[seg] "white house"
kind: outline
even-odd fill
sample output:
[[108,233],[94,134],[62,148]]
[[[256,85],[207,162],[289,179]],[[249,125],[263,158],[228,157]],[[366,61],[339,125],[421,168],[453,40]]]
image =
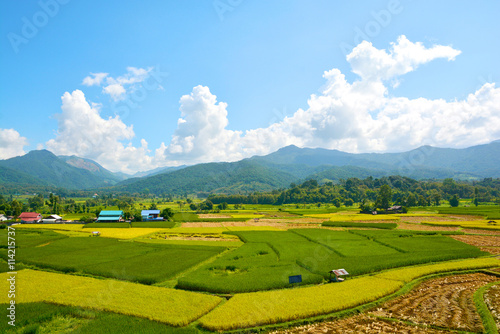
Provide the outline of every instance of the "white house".
[[43,223],[58,223],[62,222],[62,217],[58,215],[54,214],[51,215],[47,217],[42,220]]

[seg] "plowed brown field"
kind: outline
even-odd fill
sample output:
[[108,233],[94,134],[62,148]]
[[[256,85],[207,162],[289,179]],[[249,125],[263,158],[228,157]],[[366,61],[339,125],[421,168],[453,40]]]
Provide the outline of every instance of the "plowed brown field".
[[310,325],[295,328],[277,332],[273,334],[284,333],[326,333],[331,334],[358,333],[365,333],[369,334],[380,333],[386,333],[431,334],[439,334],[450,333],[447,331],[435,330],[435,329],[409,325],[401,322],[380,319],[363,314],[336,321]]
[[[320,323],[274,332],[275,334],[294,333],[403,333],[449,333],[454,330],[476,332],[480,333],[484,331],[481,319],[476,310],[473,300],[473,295],[476,290],[488,283],[498,281],[498,277],[478,273],[444,277],[426,281],[407,294],[385,303],[379,308],[367,314],[362,314],[340,320]],[[496,316],[497,324],[500,320],[500,284],[488,290],[489,307]],[[430,325],[444,328],[441,330],[425,327]],[[392,318],[392,321],[383,318]]]
[[475,308],[473,300],[473,294],[479,288],[491,282],[497,281],[498,277],[478,273],[463,275],[451,276],[430,280],[423,283],[409,293],[386,303],[380,308],[373,312],[374,315],[400,319],[422,324],[430,324],[441,327],[462,330],[477,332],[483,331],[482,321]]
[[495,255],[500,254],[500,236],[494,236],[472,235],[453,235],[451,237],[457,240],[468,244],[474,246],[478,247],[482,250],[490,253]]
[[485,301],[489,309],[495,320],[498,329],[500,330],[500,284],[498,284],[493,286],[489,289],[487,291],[485,294]]

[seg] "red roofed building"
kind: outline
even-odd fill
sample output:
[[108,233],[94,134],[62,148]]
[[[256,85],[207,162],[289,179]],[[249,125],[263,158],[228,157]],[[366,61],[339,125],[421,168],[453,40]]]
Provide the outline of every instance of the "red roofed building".
[[36,223],[40,222],[43,218],[41,214],[33,212],[23,212],[19,217],[21,221],[21,223]]

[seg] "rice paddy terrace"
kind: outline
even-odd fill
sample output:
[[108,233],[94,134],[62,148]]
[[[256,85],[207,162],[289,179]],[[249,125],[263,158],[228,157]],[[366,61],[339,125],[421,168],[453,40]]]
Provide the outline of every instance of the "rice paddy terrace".
[[[16,328],[4,323],[0,324],[0,331],[7,333],[29,332],[128,333],[146,332],[187,333],[231,331],[320,332],[408,333],[495,332],[499,326],[500,252],[500,227],[479,212],[472,215],[424,211],[398,215],[363,215],[350,211],[334,213],[311,209],[290,209],[256,206],[252,209],[227,211],[207,215],[183,214],[176,224],[116,225],[38,224],[14,225],[16,246]],[[0,277],[5,283],[8,277],[7,229],[0,230],[2,237]],[[350,273],[343,282],[330,284],[330,270],[344,268]],[[10,300],[6,293],[0,297],[1,307],[7,307]],[[92,236],[95,231],[101,232],[99,237]],[[300,280],[289,280],[300,275]]]

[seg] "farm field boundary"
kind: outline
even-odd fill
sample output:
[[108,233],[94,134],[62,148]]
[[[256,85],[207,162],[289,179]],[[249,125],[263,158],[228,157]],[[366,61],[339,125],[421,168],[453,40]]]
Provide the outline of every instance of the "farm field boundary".
[[484,299],[485,292],[493,286],[500,284],[500,281],[497,281],[482,287],[475,292],[473,297],[476,308],[481,317],[484,327],[487,333],[498,334],[498,331],[496,323],[485,302]]
[[302,319],[343,310],[374,301],[395,292],[411,281],[427,275],[458,270],[464,270],[495,267],[500,265],[500,261],[495,258],[481,258],[405,268],[392,270],[371,276],[366,276],[345,281],[341,284],[329,284],[311,287],[271,291],[239,294],[229,300],[200,319],[200,324],[204,327],[211,330],[230,330],[245,327],[253,327]]
[[425,225],[438,226],[456,226],[464,228],[474,229],[493,230],[500,230],[500,220],[496,219],[499,221],[494,221],[492,222],[488,220],[483,220],[461,221],[425,221],[421,223]]
[[[214,296],[198,293],[112,280],[105,280],[25,269],[18,272],[16,283],[18,291],[24,292],[17,295],[16,303],[45,302],[64,305],[82,307],[113,312],[141,317],[165,323],[174,326],[185,326],[207,313],[221,302],[222,298]],[[0,297],[0,303],[9,303],[6,293]],[[8,278],[8,273],[0,273],[0,279],[4,281]]]

